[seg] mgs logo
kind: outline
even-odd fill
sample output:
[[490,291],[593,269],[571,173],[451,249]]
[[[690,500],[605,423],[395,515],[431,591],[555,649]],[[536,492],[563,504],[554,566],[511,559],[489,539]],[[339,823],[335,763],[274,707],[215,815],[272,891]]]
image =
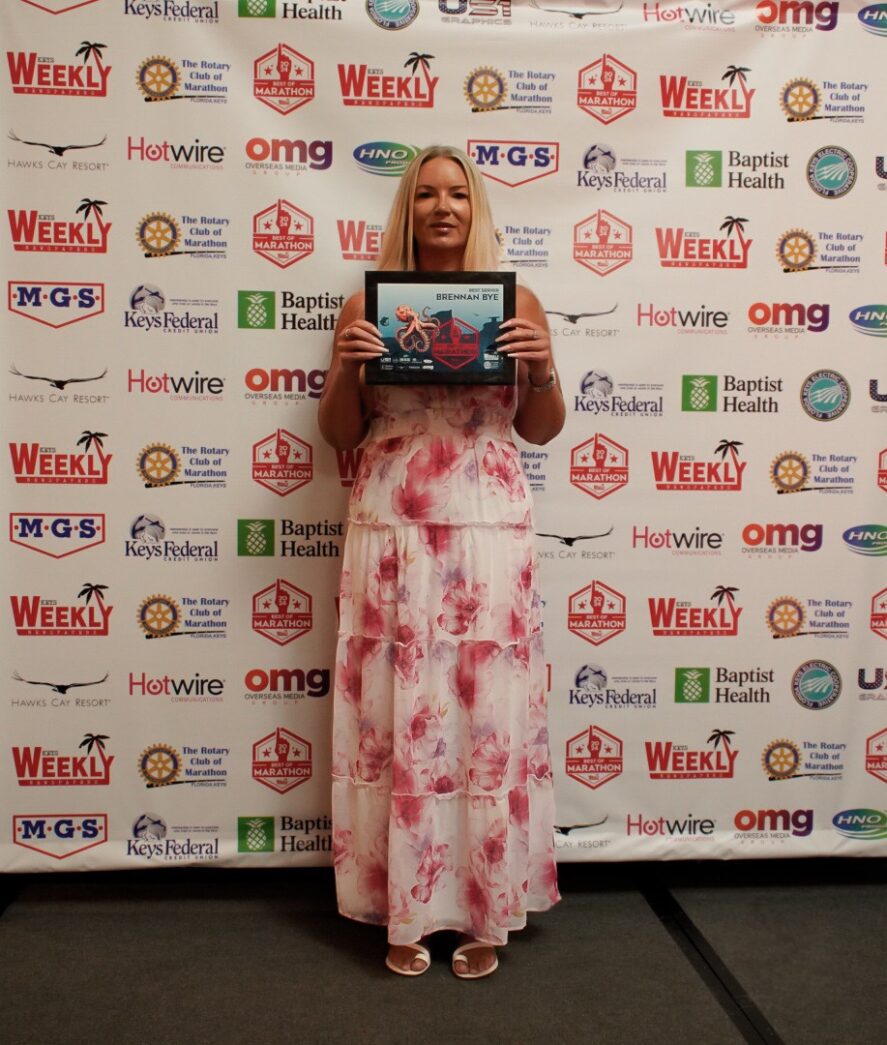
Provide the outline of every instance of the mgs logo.
[[[83,41],[74,55],[82,61],[77,64],[66,64],[33,52],[6,52],[13,94],[53,95],[87,97],[105,97],[111,66],[104,66],[101,53],[108,45]],[[66,10],[76,5],[69,5]]]
[[108,838],[108,815],[104,813],[76,813],[54,814],[18,814],[13,816],[13,840],[15,844],[58,860],[65,859],[106,842]]
[[283,794],[308,781],[312,774],[312,751],[310,742],[285,728],[279,726],[275,731],[253,744],[252,755],[252,775],[254,779],[279,794]]
[[573,449],[571,454],[570,477],[571,484],[599,500],[626,486],[629,477],[628,462],[628,449],[601,433],[597,433],[592,437]]
[[596,580],[568,597],[568,630],[594,645],[600,645],[624,631],[626,627],[626,600],[623,594],[601,582]]
[[252,626],[254,631],[281,646],[286,645],[311,630],[313,622],[311,595],[287,581],[279,580],[254,595],[252,601]]
[[281,427],[274,433],[254,444],[252,450],[252,479],[280,496],[285,496],[310,482],[313,476],[312,446]]
[[281,114],[286,115],[313,100],[315,91],[314,62],[285,44],[278,44],[276,48],[262,55],[254,61],[253,93],[256,98]]
[[574,226],[573,245],[573,256],[575,261],[601,276],[606,276],[630,262],[633,256],[632,226],[606,210],[600,209]]
[[314,252],[314,223],[311,215],[285,200],[279,198],[277,202],[253,216],[252,250],[281,268],[286,268]]
[[597,789],[621,774],[623,770],[623,743],[620,738],[598,726],[590,725],[588,729],[569,739],[566,744],[566,772],[569,777],[592,789]]
[[13,543],[56,559],[60,559],[105,542],[106,518],[104,514],[69,514],[31,513],[25,514],[9,513],[9,539]]
[[635,71],[613,56],[605,53],[598,59],[580,70],[578,76],[577,103],[580,108],[603,124],[609,124],[634,110],[637,103],[637,79]]
[[8,310],[19,315],[55,329],[104,313],[105,301],[105,283],[84,283],[36,281],[27,282],[8,280]]
[[469,140],[467,144],[468,155],[474,160],[483,175],[492,180],[511,187],[517,187],[558,171],[559,165],[559,143],[505,140]]
[[55,16],[97,2],[97,0],[21,0],[23,2]]

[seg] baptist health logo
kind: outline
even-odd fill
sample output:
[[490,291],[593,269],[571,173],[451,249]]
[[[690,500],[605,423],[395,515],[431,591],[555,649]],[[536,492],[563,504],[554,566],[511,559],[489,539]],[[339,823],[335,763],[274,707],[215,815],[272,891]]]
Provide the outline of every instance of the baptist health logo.
[[275,329],[275,307],[276,295],[274,291],[246,291],[238,291],[238,303],[237,307],[238,323],[238,328],[243,329],[262,330]]
[[706,667],[676,667],[675,672],[675,703],[708,703],[710,699],[711,668]]
[[717,410],[718,379],[716,375],[683,375],[682,382],[682,411],[697,412],[712,412]]
[[253,853],[274,852],[275,844],[275,828],[273,816],[248,816],[246,817],[238,817],[237,836],[238,840],[238,852],[247,853]]
[[706,188],[718,188],[722,186],[723,163],[721,151],[705,150],[686,150],[686,183],[687,187]]

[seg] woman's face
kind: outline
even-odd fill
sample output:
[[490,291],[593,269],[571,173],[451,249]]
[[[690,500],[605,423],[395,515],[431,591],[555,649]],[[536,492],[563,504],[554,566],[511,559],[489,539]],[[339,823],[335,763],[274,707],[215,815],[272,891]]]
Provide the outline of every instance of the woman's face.
[[413,202],[413,224],[415,241],[420,254],[424,251],[464,253],[471,224],[471,206],[467,179],[460,165],[448,157],[435,157],[425,162],[420,169]]

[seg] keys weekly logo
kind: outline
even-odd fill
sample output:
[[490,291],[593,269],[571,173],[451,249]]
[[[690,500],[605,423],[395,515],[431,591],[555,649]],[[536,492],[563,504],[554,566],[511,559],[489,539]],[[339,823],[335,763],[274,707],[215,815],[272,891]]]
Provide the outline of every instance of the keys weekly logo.
[[645,753],[649,775],[652,780],[708,779],[724,779],[733,778],[735,764],[739,751],[733,748],[731,739],[735,731],[715,729],[708,738],[707,744],[711,745],[710,749],[690,749],[687,745],[666,741],[644,741]]
[[381,68],[371,68],[365,64],[338,64],[337,69],[342,101],[345,106],[356,106],[430,108],[434,106],[434,93],[440,77],[430,75],[430,63],[434,55],[412,51],[403,66],[411,71],[408,75],[383,73]]
[[112,224],[102,222],[104,201],[83,197],[75,210],[75,214],[82,214],[82,221],[58,219],[54,214],[46,214],[36,209],[26,210],[7,209],[7,215],[14,250],[26,252],[93,253],[107,253],[108,232]]
[[75,445],[84,447],[82,452],[65,452],[36,442],[28,443],[8,443],[16,483],[29,484],[107,484],[109,465],[113,455],[103,453],[103,440],[107,433],[84,430]]
[[721,78],[721,82],[727,81],[724,86],[704,87],[700,81],[690,80],[685,76],[660,76],[660,91],[663,116],[676,118],[690,118],[749,119],[751,114],[751,103],[755,90],[747,87],[745,74],[750,71],[747,67],[729,65]]
[[109,739],[108,735],[87,733],[78,746],[78,751],[85,749],[82,754],[60,755],[58,751],[45,749],[41,746],[12,747],[15,771],[19,786],[106,786],[110,784],[110,768],[116,756],[105,754],[105,741]]
[[746,240],[743,234],[747,219],[727,216],[718,229],[727,233],[725,237],[704,237],[683,227],[656,227],[656,236],[660,267],[684,268],[689,267],[731,269],[748,267],[748,256],[753,240]]
[[13,92],[17,94],[95,97],[105,97],[111,66],[105,67],[102,61],[102,52],[108,45],[83,41],[75,53],[75,57],[82,60],[78,63],[65,63],[48,56],[42,56],[34,51],[7,51],[7,62]]
[[694,457],[677,451],[651,451],[651,459],[656,490],[675,491],[739,492],[742,488],[742,479],[747,462],[739,461],[738,448],[744,444],[735,440],[721,440],[712,453],[720,456],[720,460],[698,460]]
[[22,637],[103,637],[109,634],[109,619],[114,606],[105,604],[103,592],[107,590],[108,585],[85,583],[76,597],[83,600],[81,604],[61,605],[58,600],[38,595],[9,595],[16,634]]
[[371,224],[363,220],[339,219],[337,223],[337,229],[342,260],[371,261],[376,261],[381,250],[383,234],[381,225]]
[[739,588],[719,585],[709,598],[716,604],[712,606],[694,606],[690,603],[673,597],[651,597],[647,599],[652,632],[656,637],[719,637],[736,636],[742,609],[735,604],[734,597]]

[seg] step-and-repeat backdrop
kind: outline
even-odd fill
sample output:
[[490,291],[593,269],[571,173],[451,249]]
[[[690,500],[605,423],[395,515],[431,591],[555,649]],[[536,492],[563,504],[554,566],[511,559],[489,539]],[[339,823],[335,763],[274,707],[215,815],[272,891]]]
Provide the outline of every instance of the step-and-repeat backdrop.
[[546,306],[569,416],[559,439],[521,452],[536,498],[561,860],[883,854],[887,828],[887,297],[886,4],[840,0],[412,0],[9,0],[3,6],[3,348],[2,480],[8,526],[2,581],[4,693],[0,705],[0,869],[35,871],[215,863],[246,866],[315,865],[330,861],[328,751],[343,511],[361,452],[335,453],[320,440],[315,421],[337,312],[375,261],[397,177],[418,148],[440,141],[467,149],[486,178],[506,259]]

